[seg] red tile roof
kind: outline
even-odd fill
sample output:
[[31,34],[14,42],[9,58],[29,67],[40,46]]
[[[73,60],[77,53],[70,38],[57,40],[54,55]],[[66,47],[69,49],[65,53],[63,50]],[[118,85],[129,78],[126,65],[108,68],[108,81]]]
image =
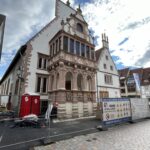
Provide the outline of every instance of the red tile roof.
[[129,68],[125,68],[125,69],[118,70],[119,76],[121,77],[125,77],[126,78],[128,74],[129,70]]
[[143,73],[141,85],[150,85],[150,66],[149,68],[145,68],[143,69]]

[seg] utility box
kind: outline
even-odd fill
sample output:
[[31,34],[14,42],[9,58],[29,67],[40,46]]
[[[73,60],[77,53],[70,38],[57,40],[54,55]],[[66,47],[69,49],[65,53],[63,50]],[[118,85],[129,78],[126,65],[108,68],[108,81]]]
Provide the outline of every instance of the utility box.
[[40,95],[39,95],[36,93],[26,93],[24,94],[23,94],[21,99],[20,110],[19,117],[23,117],[30,114],[34,114],[38,116],[40,113]]

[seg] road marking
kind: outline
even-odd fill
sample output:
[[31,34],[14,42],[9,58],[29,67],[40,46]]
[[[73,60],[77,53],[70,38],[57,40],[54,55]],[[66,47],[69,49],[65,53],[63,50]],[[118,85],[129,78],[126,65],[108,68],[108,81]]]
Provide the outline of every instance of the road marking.
[[88,128],[90,129],[86,129],[72,132],[59,134],[51,136],[47,136],[43,137],[30,140],[26,141],[24,141],[12,144],[1,146],[0,145],[0,149],[4,148],[18,145],[28,143],[35,141],[45,139],[43,138],[48,138],[57,137],[65,135],[70,135],[76,133],[85,132],[83,131],[88,131],[96,129],[97,128]]

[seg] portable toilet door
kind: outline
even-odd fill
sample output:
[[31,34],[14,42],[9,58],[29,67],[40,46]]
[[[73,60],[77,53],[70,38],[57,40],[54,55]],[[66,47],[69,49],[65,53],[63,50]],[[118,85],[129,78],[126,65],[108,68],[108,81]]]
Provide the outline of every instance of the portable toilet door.
[[32,105],[31,103],[31,114],[34,114],[38,116],[40,113],[40,96],[32,96],[31,101]]
[[20,110],[19,117],[23,117],[30,114],[31,108],[31,96],[29,95],[23,95],[21,101]]

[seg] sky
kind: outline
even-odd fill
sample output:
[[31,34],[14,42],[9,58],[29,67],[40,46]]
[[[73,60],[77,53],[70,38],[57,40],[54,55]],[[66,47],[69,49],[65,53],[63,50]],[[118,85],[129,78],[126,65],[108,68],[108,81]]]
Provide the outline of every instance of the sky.
[[[71,6],[76,9],[80,3],[82,11],[82,13],[85,19],[89,25],[89,29],[92,30],[95,37],[96,50],[101,48],[102,44],[101,39],[101,34],[105,32],[109,39],[109,47],[111,55],[118,69],[121,69],[127,67],[150,67],[150,13],[149,9],[150,1],[148,0],[70,0]],[[0,64],[0,78],[2,77],[10,63],[11,62],[20,46],[24,44],[33,36],[55,17],[55,0],[4,0],[0,0],[0,13],[6,15],[6,19],[4,40],[1,59]],[[65,2],[68,0],[61,0]]]

